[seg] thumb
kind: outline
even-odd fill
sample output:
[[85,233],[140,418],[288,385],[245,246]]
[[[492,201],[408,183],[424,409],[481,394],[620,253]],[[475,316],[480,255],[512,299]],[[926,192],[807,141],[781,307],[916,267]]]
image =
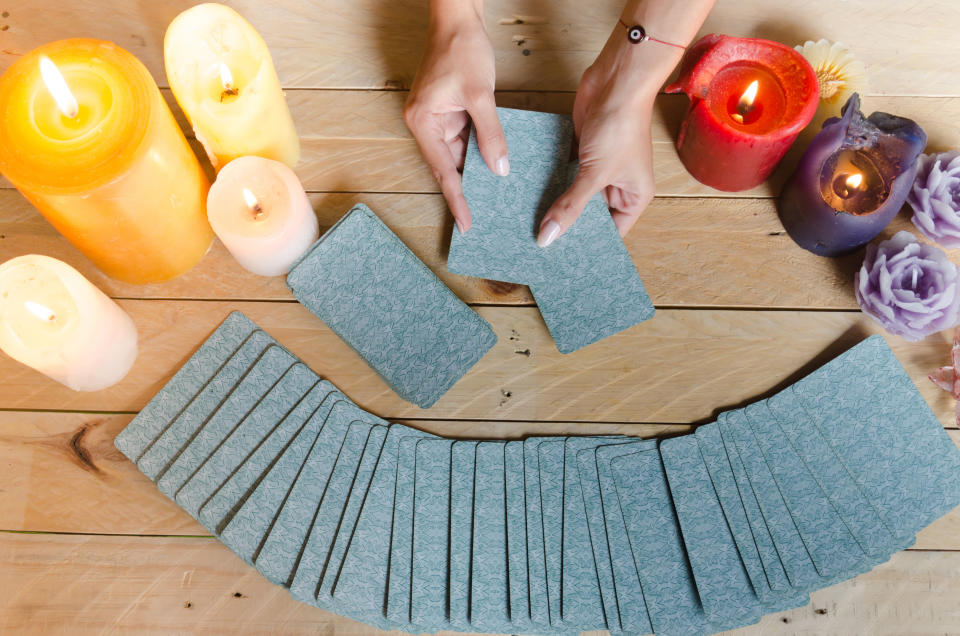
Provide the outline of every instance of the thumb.
[[477,141],[481,155],[491,172],[500,176],[506,176],[509,172],[509,164],[507,142],[497,114],[495,101],[492,94],[487,94],[474,102],[467,109],[476,129]]
[[555,201],[542,220],[539,231],[537,242],[540,247],[546,247],[552,243],[569,229],[581,214],[589,200],[604,187],[603,179],[585,170],[581,170],[569,188]]

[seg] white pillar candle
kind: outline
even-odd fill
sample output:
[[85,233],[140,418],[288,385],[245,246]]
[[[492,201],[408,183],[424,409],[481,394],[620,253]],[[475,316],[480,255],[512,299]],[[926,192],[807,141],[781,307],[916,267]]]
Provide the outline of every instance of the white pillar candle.
[[216,169],[240,156],[257,155],[281,161],[292,167],[297,163],[300,153],[299,140],[267,45],[250,23],[234,10],[221,4],[208,3],[195,6],[181,13],[169,25],[164,38],[164,58],[167,77],[172,91]]
[[127,374],[137,355],[137,331],[131,318],[112,300],[71,267],[61,261],[42,255],[26,255],[11,259],[0,266],[0,348],[12,358],[77,391],[96,391],[114,385]]
[[233,160],[222,169],[208,194],[207,209],[209,221],[216,234],[239,263],[249,271],[266,276],[284,275],[293,264],[319,236],[318,222],[305,191],[293,171],[284,164],[264,158],[249,156]]

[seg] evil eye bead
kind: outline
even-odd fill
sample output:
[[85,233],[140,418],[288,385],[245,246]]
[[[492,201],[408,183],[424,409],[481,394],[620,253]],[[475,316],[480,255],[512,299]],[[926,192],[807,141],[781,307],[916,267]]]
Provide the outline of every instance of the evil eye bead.
[[631,43],[639,43],[645,40],[646,36],[645,29],[639,25],[634,25],[636,26],[629,27],[627,31],[628,38]]

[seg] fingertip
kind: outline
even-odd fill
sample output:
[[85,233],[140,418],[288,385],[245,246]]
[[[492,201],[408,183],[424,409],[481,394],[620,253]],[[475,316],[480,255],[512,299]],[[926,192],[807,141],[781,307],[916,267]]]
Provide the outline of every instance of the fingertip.
[[546,218],[542,224],[538,234],[537,241],[538,247],[545,248],[552,244],[561,234],[563,229],[559,223],[552,219]]
[[471,228],[471,215],[465,198],[460,193],[452,198],[448,203],[452,215],[456,226],[461,235],[466,233]]
[[498,175],[504,177],[508,176],[510,171],[510,167],[509,160],[508,156],[505,154],[496,160],[495,165],[493,172]]

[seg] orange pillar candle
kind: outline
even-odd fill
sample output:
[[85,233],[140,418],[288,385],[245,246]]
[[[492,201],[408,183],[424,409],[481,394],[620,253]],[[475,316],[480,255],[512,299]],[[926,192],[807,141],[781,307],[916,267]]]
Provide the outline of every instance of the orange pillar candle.
[[0,171],[71,242],[109,276],[130,283],[166,281],[188,270],[204,256],[214,237],[205,215],[205,197],[210,184],[146,68],[132,54],[109,42],[89,39],[74,39],[49,43],[21,57],[0,78]]

